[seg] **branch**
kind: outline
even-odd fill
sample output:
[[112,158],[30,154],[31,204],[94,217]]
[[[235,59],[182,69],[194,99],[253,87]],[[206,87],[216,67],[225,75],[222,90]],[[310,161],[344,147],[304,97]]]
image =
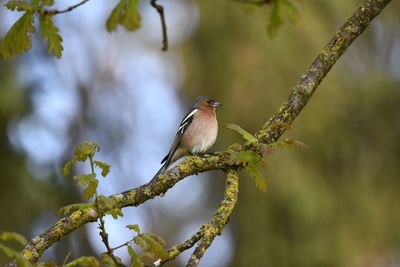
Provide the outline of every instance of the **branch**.
[[201,259],[205,252],[211,244],[216,236],[221,234],[225,226],[228,222],[231,215],[237,202],[238,190],[239,175],[237,170],[230,169],[227,171],[226,182],[226,188],[224,198],[210,223],[204,227],[204,234],[200,240],[199,243],[194,251],[191,256],[186,267],[194,267],[198,265]]
[[52,10],[42,10],[39,12],[43,15],[53,15],[65,13],[69,12],[78,7],[84,4],[90,0],[84,0],[80,2],[67,8],[64,10],[50,9]]
[[163,6],[157,3],[157,0],[151,0],[150,2],[152,6],[156,9],[159,14],[161,22],[162,28],[162,35],[163,37],[162,44],[163,42],[162,51],[164,51],[168,50],[168,41],[167,30],[164,13],[164,9]]
[[172,248],[168,250],[168,257],[164,259],[156,261],[155,262],[151,264],[146,266],[147,267],[152,267],[161,266],[165,264],[165,263],[174,259],[180,254],[186,250],[189,249],[195,245],[200,239],[204,234],[203,232],[203,228],[202,226],[198,232],[197,232],[184,242],[178,245],[173,246]]
[[[287,127],[269,127],[272,125],[291,124],[309,100],[320,83],[347,48],[367,27],[374,17],[378,15],[391,0],[366,0],[337,32],[293,88],[288,98],[282,105],[279,110],[262,128],[257,134],[257,138],[262,142],[268,144],[272,143],[279,139]],[[131,190],[111,196],[119,208],[130,206],[136,206],[165,192],[179,181],[192,174],[216,169],[225,170],[234,167],[239,170],[244,166],[235,166],[230,159],[230,154],[229,150],[210,155],[189,157],[183,162],[160,176],[154,181]],[[98,214],[93,206],[73,213],[63,218],[37,237],[33,238],[23,251],[24,258],[32,262],[36,262],[46,249],[76,229],[89,222],[93,222],[98,218]],[[192,257],[200,259],[202,255],[201,250],[208,247],[212,240],[212,233],[208,233],[206,238],[201,240]],[[217,227],[210,224],[211,230],[216,231]],[[102,214],[109,210],[102,208]]]

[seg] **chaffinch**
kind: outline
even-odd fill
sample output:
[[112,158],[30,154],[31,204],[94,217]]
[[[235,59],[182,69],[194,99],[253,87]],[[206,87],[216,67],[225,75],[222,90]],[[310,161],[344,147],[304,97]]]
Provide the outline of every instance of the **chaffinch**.
[[162,166],[158,172],[155,175],[151,181],[153,181],[156,177],[167,169],[173,163],[184,156],[205,153],[215,142],[218,132],[218,125],[215,111],[216,107],[221,106],[221,103],[205,96],[198,96],[196,99],[191,108],[182,120],[180,124],[173,142],[168,153],[161,162]]

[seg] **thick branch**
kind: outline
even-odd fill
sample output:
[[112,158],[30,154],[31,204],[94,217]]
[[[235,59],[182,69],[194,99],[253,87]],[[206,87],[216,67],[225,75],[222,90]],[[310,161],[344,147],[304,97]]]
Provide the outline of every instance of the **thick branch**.
[[337,31],[335,35],[324,48],[304,74],[303,74],[298,82],[293,88],[287,100],[281,106],[278,111],[262,128],[256,135],[258,139],[265,143],[270,143],[276,141],[282,135],[286,128],[276,128],[270,131],[267,130],[269,126],[284,123],[291,124],[307,103],[323,79],[328,73],[332,67],[355,39],[366,29],[371,22],[384,8],[392,0],[366,0],[354,13],[341,28]]
[[194,267],[198,265],[202,257],[207,249],[211,244],[216,236],[221,234],[225,226],[228,222],[237,202],[238,190],[239,175],[237,170],[231,169],[227,171],[226,182],[226,188],[224,198],[210,223],[207,225],[205,225],[203,230],[204,234],[200,240],[199,243],[194,251],[191,256],[186,267]]
[[[278,113],[273,116],[263,127],[257,134],[257,138],[263,142],[269,144],[279,139],[287,127],[268,127],[272,125],[277,125],[281,123],[292,123],[302,109],[307,103],[314,92],[322,80],[327,74],[338,59],[352,42],[365,30],[373,18],[377,16],[391,0],[366,0],[356,11],[352,16],[340,29],[305,73],[294,87],[287,100],[280,108]],[[159,176],[155,181],[125,192],[111,196],[116,202],[116,207],[136,206],[165,192],[179,181],[185,177],[193,174],[210,170],[220,169],[222,170],[230,168],[233,164],[230,160],[230,153],[227,151],[201,157],[190,157],[180,164],[166,173]],[[96,220],[98,216],[95,208],[91,207],[83,210],[77,211],[55,223],[56,224],[44,232],[39,236],[32,239],[28,246],[24,249],[23,254],[26,259],[32,262],[37,261],[44,251],[53,244],[71,232],[85,224]],[[209,242],[205,239],[200,242],[195,257],[202,256],[198,252],[203,248],[208,248]],[[103,212],[108,211],[104,208]]]

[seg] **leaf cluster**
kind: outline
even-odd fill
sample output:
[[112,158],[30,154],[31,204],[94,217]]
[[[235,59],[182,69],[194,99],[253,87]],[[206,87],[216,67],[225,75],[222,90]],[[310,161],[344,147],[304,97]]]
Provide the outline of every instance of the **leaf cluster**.
[[138,6],[138,0],[120,0],[109,16],[106,22],[106,27],[109,32],[115,31],[118,25],[124,26],[126,30],[132,31],[137,30],[141,25],[141,17],[138,11],[137,4]]
[[63,49],[62,42],[62,38],[59,33],[58,29],[53,22],[53,14],[45,12],[45,8],[54,5],[54,0],[34,0],[30,1],[18,0],[11,0],[5,4],[5,7],[10,10],[14,11],[25,12],[12,26],[6,34],[0,41],[0,56],[4,59],[8,59],[32,48],[32,35],[36,30],[34,24],[36,18],[38,18],[40,31],[42,39],[47,42],[47,48],[49,53],[59,58],[61,57]]
[[290,22],[294,23],[298,18],[300,16],[300,12],[295,4],[295,0],[233,0],[245,4],[246,11],[250,11],[254,9],[254,6],[264,7],[265,6],[269,13],[268,14],[267,31],[270,38],[275,37],[279,29],[284,23],[284,16],[287,16]]
[[[263,158],[265,154],[272,154],[273,150],[273,147],[279,147],[308,148],[305,144],[300,141],[292,139],[287,139],[267,145],[259,142],[259,141],[256,137],[239,126],[234,124],[226,124],[225,127],[238,133],[246,140],[244,147],[248,149],[243,150],[240,146],[235,148],[231,147],[230,150],[231,159],[231,164],[243,166],[253,180],[256,186],[260,191],[265,192],[267,191],[267,180],[263,176],[260,170],[260,166],[264,166],[265,162]],[[281,128],[290,129],[290,125],[283,123],[277,123],[279,124],[272,125],[267,128],[267,131],[277,128]]]

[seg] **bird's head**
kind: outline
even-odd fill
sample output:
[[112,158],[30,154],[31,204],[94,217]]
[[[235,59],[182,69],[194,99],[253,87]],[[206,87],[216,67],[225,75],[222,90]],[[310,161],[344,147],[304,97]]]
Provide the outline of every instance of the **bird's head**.
[[193,108],[207,109],[208,108],[214,109],[222,105],[221,103],[206,96],[201,96],[197,97],[194,103]]

